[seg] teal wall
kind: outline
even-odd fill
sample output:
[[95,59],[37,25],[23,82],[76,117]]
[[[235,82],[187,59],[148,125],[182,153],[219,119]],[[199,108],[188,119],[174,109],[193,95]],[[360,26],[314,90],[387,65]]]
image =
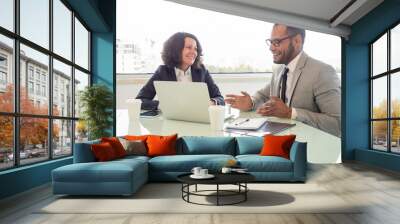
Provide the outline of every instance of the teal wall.
[[92,83],[99,83],[103,84],[107,86],[112,90],[114,98],[114,107],[112,121],[113,119],[113,127],[110,127],[109,132],[111,135],[115,135],[116,111],[116,107],[115,90],[116,90],[115,83],[115,73],[114,64],[109,62],[111,62],[114,60],[115,56],[114,44],[115,35],[111,33],[92,33],[92,76]]
[[112,118],[113,122],[113,126],[109,130],[110,134],[114,136],[117,134],[115,129],[116,125],[116,48],[115,50],[116,42],[116,1],[107,1],[103,0],[98,3],[99,10],[103,16],[105,22],[109,28],[109,32],[92,32],[92,36],[91,40],[92,42],[92,64],[91,68],[93,76],[92,77],[92,82],[104,84],[112,90],[114,99],[113,114]]
[[370,165],[376,166],[395,171],[400,172],[400,155],[384,152],[367,150],[365,149],[356,149],[355,152],[355,160],[360,161],[366,163]]
[[370,133],[369,114],[370,97],[369,96],[369,44],[387,29],[400,21],[400,0],[387,0],[361,19],[351,27],[351,35],[348,41],[344,41],[344,50],[342,54],[344,62],[344,73],[345,73],[343,86],[344,94],[344,107],[343,116],[345,121],[343,128],[343,160],[356,160],[394,170],[399,170],[400,162],[399,157],[394,155],[383,155],[379,152],[369,150]]
[[[102,83],[107,85],[115,94],[115,57],[116,5],[116,0],[66,0],[79,15],[92,32],[91,70],[93,74],[92,79],[92,83]],[[51,181],[51,171],[56,168],[62,166],[72,163],[72,157],[62,159],[54,160],[0,172],[0,199],[16,194],[47,183]],[[113,127],[110,127],[110,132],[115,134],[115,105],[113,118],[114,122]]]
[[56,168],[62,166],[67,165],[72,163],[72,157],[57,160],[49,161],[43,163],[26,166],[10,170],[0,172],[0,183],[1,187],[0,194],[0,199],[22,192],[41,185],[48,183],[51,179],[51,171]]
[[342,117],[344,117],[343,136],[342,140],[344,144],[343,150],[343,160],[350,160],[354,159],[354,148],[359,147],[365,148],[368,147],[369,131],[369,83],[368,79],[369,75],[368,63],[369,65],[368,54],[368,46],[366,45],[354,44],[347,42],[342,53],[346,64],[345,71],[345,81],[342,87],[346,95],[344,95],[344,111],[342,111]]
[[[78,14],[85,22],[86,25],[90,27],[91,31],[100,32],[110,32],[111,30],[112,23],[110,23],[106,20],[109,20],[102,10],[107,10],[107,6],[115,4],[116,0],[65,0]],[[114,14],[111,11],[107,14]]]

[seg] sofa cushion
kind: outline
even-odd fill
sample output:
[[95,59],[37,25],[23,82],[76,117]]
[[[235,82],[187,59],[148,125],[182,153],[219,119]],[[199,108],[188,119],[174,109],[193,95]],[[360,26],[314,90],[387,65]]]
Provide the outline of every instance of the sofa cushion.
[[123,137],[128,140],[140,140],[145,142],[148,136],[149,135],[141,135],[137,136],[133,135],[127,135]]
[[235,141],[233,137],[210,137],[186,136],[181,138],[181,140],[177,146],[177,154],[193,155],[210,154],[218,154],[235,155]]
[[243,168],[247,168],[249,172],[292,172],[293,170],[293,163],[289,160],[282,157],[274,156],[270,156],[250,155],[239,155],[235,157],[238,161],[240,167]]
[[100,141],[104,142],[108,142],[112,147],[114,151],[117,158],[121,158],[125,156],[126,156],[126,152],[123,146],[117,137],[104,137],[100,139],[102,140]]
[[148,150],[148,154],[147,155],[152,157],[156,156],[169,155],[175,155],[176,153],[176,146],[177,134],[173,134],[175,135],[168,136],[150,135],[148,136],[146,141]]
[[128,163],[132,161],[132,160],[136,160],[146,162],[151,158],[146,156],[130,155],[130,156],[126,156],[126,157],[115,160],[112,162],[128,162]]
[[259,154],[263,146],[263,144],[264,142],[262,137],[236,137],[237,145],[236,151],[236,155],[251,154]]
[[124,138],[119,138],[120,141],[124,148],[126,152],[126,155],[135,155],[146,156],[147,154],[147,150],[145,142],[144,142],[140,140],[128,140]]
[[128,159],[126,158],[105,162],[78,163],[60,167],[52,171],[52,175],[53,179],[52,184],[54,194],[85,195],[130,195],[134,193],[144,184],[148,181],[148,170],[147,157],[139,156],[132,156]]
[[94,140],[92,141],[76,143],[75,144],[73,156],[73,162],[75,163],[94,162],[96,161],[96,157],[95,159],[93,152],[91,150],[91,145],[100,143],[100,140]]
[[118,158],[115,151],[110,143],[106,142],[104,142],[97,144],[93,144],[91,145],[91,149],[96,159],[96,161],[100,161],[100,162],[113,160],[117,158]]
[[149,170],[154,172],[155,171],[159,171],[168,172],[172,171],[177,172],[191,172],[192,167],[202,167],[208,169],[212,172],[218,171],[226,164],[229,159],[236,159],[230,155],[220,155],[210,154],[208,155],[184,155],[164,156],[154,157],[149,160]]
[[260,153],[260,155],[265,156],[278,156],[283,157],[287,159],[290,159],[290,150],[293,143],[295,141],[296,135],[287,135],[281,136],[267,135],[265,136],[264,137],[264,144],[262,149]]
[[[127,182],[132,181],[133,172],[138,172],[144,169],[142,167],[148,165],[144,162],[139,160],[132,160],[129,162],[117,161],[102,162],[90,163],[80,163],[67,165],[53,170],[53,181],[64,182]],[[147,176],[147,172],[142,174]]]

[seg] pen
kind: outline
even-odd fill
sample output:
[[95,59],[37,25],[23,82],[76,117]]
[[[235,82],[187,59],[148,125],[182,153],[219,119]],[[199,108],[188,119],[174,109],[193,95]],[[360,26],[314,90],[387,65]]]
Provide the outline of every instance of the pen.
[[245,120],[235,124],[235,126],[240,125],[246,122],[250,121],[251,120],[249,118],[245,119]]

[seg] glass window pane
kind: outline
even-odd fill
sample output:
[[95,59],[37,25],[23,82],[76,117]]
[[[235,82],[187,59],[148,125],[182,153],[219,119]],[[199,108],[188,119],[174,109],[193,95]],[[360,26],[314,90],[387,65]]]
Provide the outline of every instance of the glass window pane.
[[89,69],[89,33],[86,29],[76,17],[75,19],[75,63],[81,66],[86,69]]
[[400,91],[399,87],[400,85],[400,72],[398,72],[396,73],[391,75],[391,116],[394,117],[399,117],[400,119]]
[[386,76],[375,79],[374,78],[372,85],[372,94],[373,100],[372,98],[373,109],[373,113],[372,118],[387,118],[387,78]]
[[20,164],[25,164],[32,163],[49,159],[48,146],[48,119],[39,118],[21,117],[20,120]]
[[53,123],[53,156],[54,158],[69,155],[73,154],[72,153],[72,121],[70,120],[54,120]]
[[48,49],[49,43],[49,0],[34,0],[36,1],[28,0],[20,0],[20,32],[22,36],[43,47]]
[[71,66],[65,64],[59,61],[54,59],[53,62],[53,92],[52,90],[53,96],[53,115],[67,117],[72,117],[72,83]]
[[48,77],[48,65],[49,57],[46,55],[26,46],[21,43],[21,47],[20,72],[20,107],[21,113],[30,114],[34,114],[47,115],[48,113],[49,99],[48,94],[48,84],[49,86]]
[[0,35],[0,112],[14,112],[14,88],[13,57],[13,40],[2,35]]
[[387,121],[373,121],[372,124],[372,129],[373,149],[381,150],[383,151],[387,151]]
[[7,29],[11,31],[14,31],[13,24],[14,11],[13,0],[1,0],[0,3],[0,7],[1,11],[0,16],[0,26]]
[[72,23],[71,25],[72,12],[59,0],[53,0],[53,18],[54,16],[53,25],[53,51],[71,61],[71,50],[72,46],[71,42],[72,34]]
[[393,152],[400,153],[400,120],[395,120],[391,121],[391,152]]
[[79,121],[75,121],[75,143],[79,142],[83,142],[88,140],[88,130],[86,122],[83,120],[77,120]]
[[373,53],[372,57],[373,61],[372,60],[373,72],[373,76],[387,71],[387,33],[380,38],[372,45],[373,47]]
[[13,144],[13,138],[14,134],[13,129],[14,129],[13,122],[13,118],[10,116],[0,116],[0,166],[0,170],[3,169],[7,168],[12,167],[14,163]]
[[89,75],[80,71],[80,70],[75,69],[75,117],[80,117],[81,112],[81,108],[79,107],[80,97],[80,92],[84,90],[87,85],[88,87],[89,83]]
[[391,69],[394,69],[400,67],[400,24],[391,30]]

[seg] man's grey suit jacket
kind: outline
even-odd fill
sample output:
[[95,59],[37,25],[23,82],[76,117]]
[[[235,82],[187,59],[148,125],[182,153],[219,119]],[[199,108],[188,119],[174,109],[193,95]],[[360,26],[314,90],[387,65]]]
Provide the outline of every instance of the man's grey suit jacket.
[[[299,59],[295,70],[293,73],[293,78],[292,85],[288,87],[290,99],[288,98],[289,106],[296,109],[297,115],[296,120],[300,121],[340,137],[341,133],[341,86],[340,81],[333,67],[310,57],[303,52]],[[275,96],[279,97],[280,85],[280,78],[284,65],[274,70],[270,83],[256,93],[252,98],[254,106],[253,109],[257,108],[267,101],[268,101],[270,96]]]

